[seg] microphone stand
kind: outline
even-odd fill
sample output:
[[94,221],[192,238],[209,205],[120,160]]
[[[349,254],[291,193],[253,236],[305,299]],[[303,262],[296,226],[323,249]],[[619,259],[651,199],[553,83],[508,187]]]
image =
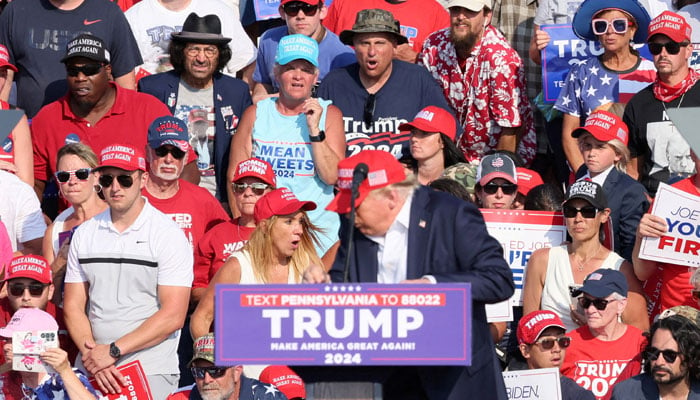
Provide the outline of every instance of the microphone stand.
[[348,242],[346,250],[346,254],[343,277],[343,282],[345,283],[349,282],[349,277],[350,259],[352,256],[354,233],[355,228],[354,227],[356,212],[355,201],[359,195],[359,187],[354,185],[352,189],[350,203],[350,212],[348,218],[349,223],[348,230]]

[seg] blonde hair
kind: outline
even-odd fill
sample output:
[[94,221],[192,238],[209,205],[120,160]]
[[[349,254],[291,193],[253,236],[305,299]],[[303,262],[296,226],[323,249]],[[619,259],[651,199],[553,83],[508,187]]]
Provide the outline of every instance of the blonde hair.
[[[295,214],[279,216],[275,215],[265,220],[259,222],[243,249],[249,252],[255,278],[258,282],[269,283],[271,280],[268,273],[269,267],[277,263],[274,257],[272,237],[271,233],[276,221],[281,218],[286,218]],[[305,211],[299,210],[303,214],[301,220],[303,229],[299,246],[293,253],[289,261],[294,274],[294,282],[301,282],[302,272],[310,265],[314,264],[319,265],[323,265],[316,252],[316,247],[320,242],[317,236],[317,232],[322,232],[322,230],[310,222]]]
[[96,155],[90,147],[84,144],[79,142],[80,143],[72,143],[65,145],[58,150],[56,167],[58,170],[58,163],[64,156],[69,155],[74,155],[76,156],[85,162],[92,168],[96,168],[98,165],[98,159]]
[[578,137],[578,141],[579,151],[583,153],[583,143],[586,138],[590,136],[591,137],[598,142],[607,144],[615,152],[619,159],[613,163],[614,167],[619,171],[626,174],[626,167],[629,162],[631,157],[630,152],[626,145],[618,139],[612,139],[606,142],[605,141],[601,141],[593,136],[590,132],[585,132]]

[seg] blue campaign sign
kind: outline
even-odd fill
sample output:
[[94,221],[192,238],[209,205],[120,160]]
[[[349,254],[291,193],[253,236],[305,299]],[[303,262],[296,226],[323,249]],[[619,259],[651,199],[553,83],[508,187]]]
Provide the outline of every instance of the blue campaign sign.
[[415,285],[399,284],[354,284],[299,285],[216,285],[215,326],[216,344],[215,351],[216,365],[267,364],[311,365],[471,365],[472,346],[471,341],[471,288],[469,283],[457,284]]
[[[280,17],[278,10],[281,0],[254,0],[254,6],[256,18],[257,22],[258,21],[266,20]],[[325,0],[324,3],[326,7],[330,7],[333,0]]]

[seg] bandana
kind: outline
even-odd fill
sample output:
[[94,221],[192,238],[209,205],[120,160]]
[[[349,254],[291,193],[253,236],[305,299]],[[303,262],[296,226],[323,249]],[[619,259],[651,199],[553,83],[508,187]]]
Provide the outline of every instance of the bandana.
[[663,102],[670,102],[681,96],[691,88],[698,80],[700,76],[693,68],[689,68],[689,74],[684,79],[684,80],[675,86],[669,86],[659,80],[658,75],[653,85],[653,93],[655,98]]

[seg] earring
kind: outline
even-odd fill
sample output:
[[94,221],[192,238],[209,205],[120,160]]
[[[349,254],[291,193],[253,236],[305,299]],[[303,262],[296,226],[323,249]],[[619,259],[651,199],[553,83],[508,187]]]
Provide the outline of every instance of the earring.
[[99,193],[101,193],[103,188],[102,187],[101,185],[97,184],[93,186],[93,188],[94,192]]

